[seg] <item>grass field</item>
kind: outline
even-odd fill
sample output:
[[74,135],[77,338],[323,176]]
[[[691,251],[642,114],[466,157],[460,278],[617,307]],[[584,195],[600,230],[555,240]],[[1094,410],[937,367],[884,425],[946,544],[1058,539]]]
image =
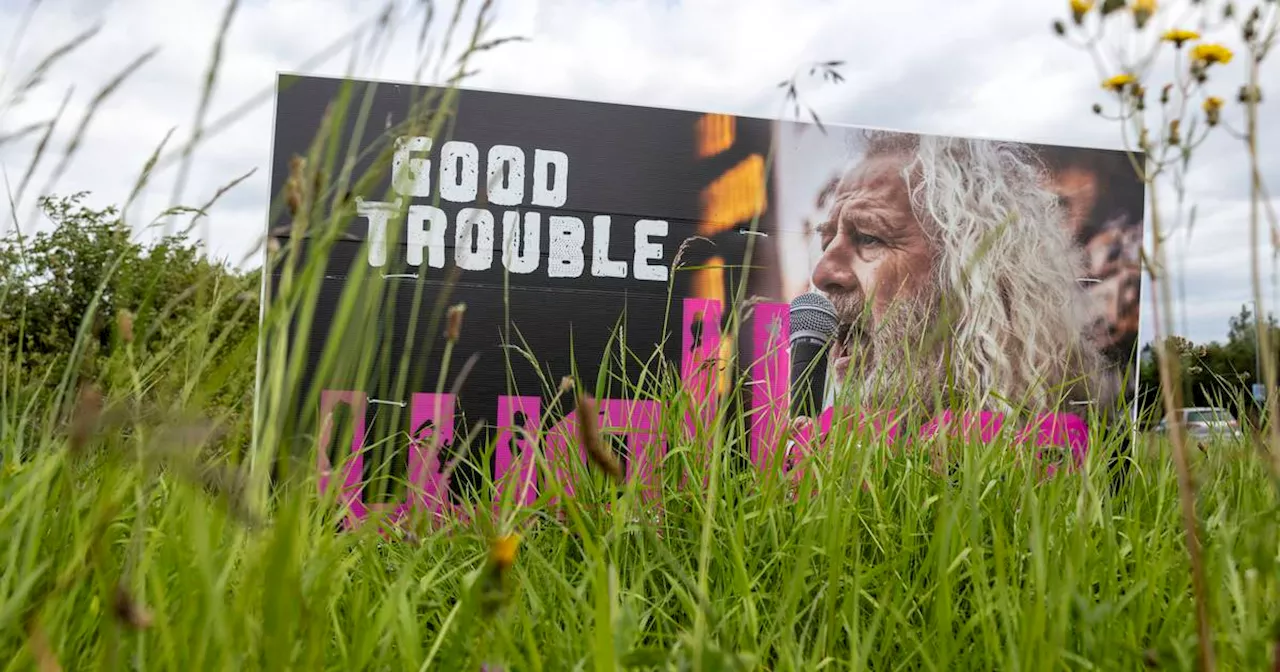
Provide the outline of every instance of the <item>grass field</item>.
[[[224,435],[201,450],[210,424],[162,410],[114,412],[111,395],[99,406],[90,394],[71,404],[66,422],[55,422],[52,399],[10,365],[6,370],[0,479],[0,656],[10,669],[153,669],[578,669],[1140,669],[1194,669],[1196,620],[1177,480],[1166,445],[1151,436],[1135,445],[1120,481],[1108,452],[1120,439],[1099,435],[1083,468],[1051,477],[1006,446],[956,445],[950,475],[935,471],[929,451],[891,451],[854,435],[838,435],[801,484],[734,467],[735,431],[675,441],[664,476],[660,514],[645,507],[635,486],[609,489],[599,469],[588,474],[597,483],[562,504],[472,510],[468,521],[433,525],[423,517],[381,535],[377,523],[336,533],[340,509],[315,487],[313,469],[279,487],[272,498],[225,447],[246,444],[250,414],[227,416]],[[1193,462],[1216,655],[1223,669],[1264,669],[1273,663],[1279,583],[1275,485],[1252,444],[1242,441],[1209,445]],[[123,366],[116,371],[150,399],[185,382],[175,367]],[[195,364],[209,334],[194,324],[173,360]],[[669,421],[683,417],[684,398],[667,393]],[[715,460],[689,460],[694,444],[709,445]],[[681,487],[683,471],[708,487]],[[741,418],[722,417],[729,430]]]
[[[280,299],[257,320],[256,284],[211,272],[160,282],[164,264],[127,266],[99,253],[86,307],[42,322],[53,300],[23,303],[8,282],[1,297],[9,322],[0,375],[0,664],[2,670],[621,670],[1072,670],[1197,669],[1197,596],[1171,446],[1147,434],[1129,446],[1125,425],[1097,429],[1084,465],[1046,478],[1042,464],[1002,440],[985,446],[946,439],[903,452],[856,434],[837,432],[798,482],[741,467],[746,419],[729,409],[693,437],[672,431],[657,504],[645,501],[634,483],[616,487],[603,469],[584,464],[586,486],[571,500],[550,485],[530,507],[482,505],[446,521],[417,516],[400,525],[367,524],[343,531],[334,492],[320,493],[311,456],[289,461],[287,446],[308,446],[316,427],[290,422],[301,373],[265,335],[308,326],[325,252],[341,231],[342,218],[325,205],[368,178],[342,172],[352,150],[319,136],[304,179],[291,184],[294,234],[310,227],[310,260],[279,280]],[[1223,670],[1277,669],[1280,643],[1280,490],[1269,450],[1248,440],[1213,443],[1189,454],[1213,656]],[[691,403],[664,368],[653,363],[625,392],[662,401],[665,427],[679,427]],[[335,312],[348,338],[377,325],[379,297],[351,292]],[[334,116],[359,115],[361,100],[343,100]],[[493,446],[475,444],[468,458],[484,464]],[[466,358],[465,337],[449,343],[448,356]],[[476,30],[466,53],[489,48]],[[60,344],[38,357],[30,348],[46,340]],[[124,298],[113,277],[142,289]],[[57,322],[67,342],[39,331]],[[578,380],[584,391],[600,396],[599,382]],[[187,302],[180,315],[169,309],[173,294]],[[424,122],[434,136],[447,114]],[[268,483],[276,463],[286,465],[273,487]],[[730,341],[741,324],[731,310]],[[332,348],[318,357],[333,370]]]

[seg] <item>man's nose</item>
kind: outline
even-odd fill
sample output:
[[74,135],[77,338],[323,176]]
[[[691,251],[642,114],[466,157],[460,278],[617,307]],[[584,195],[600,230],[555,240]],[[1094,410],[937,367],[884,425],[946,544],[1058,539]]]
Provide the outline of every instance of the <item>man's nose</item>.
[[814,268],[811,278],[814,288],[827,293],[846,293],[851,292],[857,287],[857,280],[853,270],[852,259],[848,246],[837,240],[827,247]]

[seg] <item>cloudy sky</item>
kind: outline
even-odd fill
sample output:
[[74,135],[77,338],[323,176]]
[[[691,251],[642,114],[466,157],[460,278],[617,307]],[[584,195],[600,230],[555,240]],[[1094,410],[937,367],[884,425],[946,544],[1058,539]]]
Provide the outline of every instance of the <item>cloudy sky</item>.
[[[499,0],[487,37],[520,36],[528,40],[504,45],[477,58],[469,85],[506,91],[769,117],[785,115],[776,83],[815,60],[844,60],[845,83],[812,87],[802,94],[827,122],[923,132],[1114,148],[1122,146],[1118,126],[1090,115],[1091,104],[1106,101],[1092,60],[1051,35],[1049,22],[1065,13],[1067,2],[1006,0],[862,2],[826,0]],[[224,0],[43,0],[0,0],[0,34],[4,34],[0,137],[53,117],[66,100],[63,119],[16,212],[25,231],[42,225],[30,215],[34,193],[89,190],[94,205],[120,204],[127,198],[147,157],[172,129],[166,154],[182,148],[192,133],[208,64],[226,7]],[[371,41],[367,28],[386,5],[386,0],[242,0],[232,20],[205,125],[235,117],[198,147],[178,198],[186,204],[204,203],[224,184],[257,169],[214,205],[207,221],[209,250],[235,264],[251,264],[266,221],[273,87],[277,71],[406,81],[416,79],[422,7],[435,3],[437,32],[452,12],[450,2],[397,1],[387,30]],[[1195,340],[1222,339],[1229,316],[1250,300],[1246,170],[1238,143],[1224,135],[1205,144],[1189,181],[1190,197],[1199,207],[1195,228],[1176,240],[1178,277],[1186,296],[1179,315],[1180,330]],[[180,162],[167,162],[128,214],[141,227],[174,201]],[[134,60],[154,49],[154,54],[97,108],[71,160],[59,171],[60,158],[96,94]],[[35,88],[14,103],[14,89],[51,50],[98,24],[101,28],[49,71]],[[0,146],[0,163],[10,189],[16,191],[30,161],[39,132]],[[1236,59],[1215,91],[1229,101],[1226,118],[1240,118],[1231,102],[1242,72]],[[1280,191],[1280,159],[1271,153],[1264,170],[1273,192]],[[1271,134],[1280,128],[1276,105],[1264,107],[1263,128]],[[1266,283],[1274,286],[1269,251],[1263,260]],[[1150,305],[1144,307],[1144,341],[1151,335]],[[1265,69],[1264,81],[1280,82],[1274,62]],[[467,26],[481,0],[471,1],[462,21]]]

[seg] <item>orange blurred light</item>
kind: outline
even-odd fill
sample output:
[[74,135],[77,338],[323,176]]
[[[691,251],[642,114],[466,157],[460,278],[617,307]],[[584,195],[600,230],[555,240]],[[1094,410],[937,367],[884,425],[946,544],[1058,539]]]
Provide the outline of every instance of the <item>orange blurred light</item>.
[[699,268],[695,273],[693,281],[694,297],[719,301],[723,305],[725,300],[724,277],[724,257],[714,256],[702,263],[703,268]]
[[740,222],[749,220],[764,212],[767,205],[765,186],[765,165],[762,155],[752,154],[719,177],[701,193],[703,223],[699,227],[699,235],[709,236],[732,228]]
[[736,132],[736,117],[720,114],[707,114],[700,117],[697,122],[697,131],[698,153],[699,158],[705,158],[716,155],[732,146]]
[[[724,257],[714,256],[703,262],[703,268],[696,270],[693,280],[693,295],[698,298],[717,300],[722,306],[726,306],[725,277]],[[730,382],[727,368],[724,364],[730,357],[732,344],[730,338],[722,338],[720,342],[717,383],[718,392],[722,394],[727,390]]]

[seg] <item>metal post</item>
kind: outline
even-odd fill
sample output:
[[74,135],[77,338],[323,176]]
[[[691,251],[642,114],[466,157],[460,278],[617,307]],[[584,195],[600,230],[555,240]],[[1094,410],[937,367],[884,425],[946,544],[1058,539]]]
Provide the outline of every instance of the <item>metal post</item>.
[[[1256,300],[1250,298],[1250,302],[1254,308],[1255,327],[1254,332],[1255,368],[1255,387],[1265,385],[1262,374],[1261,359],[1261,341],[1258,337],[1258,330],[1270,326],[1262,324],[1258,305]],[[1256,392],[1253,396],[1256,403],[1262,406],[1263,400],[1258,399]],[[1263,392],[1264,396],[1267,392],[1264,386]]]

